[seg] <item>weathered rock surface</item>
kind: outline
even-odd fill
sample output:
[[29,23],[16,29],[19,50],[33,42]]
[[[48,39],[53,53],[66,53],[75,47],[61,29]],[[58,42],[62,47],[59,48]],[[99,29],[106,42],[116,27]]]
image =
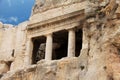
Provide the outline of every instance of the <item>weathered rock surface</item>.
[[50,9],[56,8],[62,6],[68,5],[81,2],[85,0],[36,0],[36,2],[33,8],[33,14],[39,13]]
[[[23,22],[25,23],[22,23],[16,27],[13,26],[8,24],[1,24],[0,26],[2,26],[0,29],[0,61],[5,62],[3,61],[7,62],[11,62],[10,66],[8,67],[12,70],[16,70],[14,69],[18,68],[20,67],[21,68],[22,64],[24,64],[24,62],[22,62],[22,60],[24,57],[23,58],[25,51],[24,53],[25,49],[25,44],[27,34],[26,36],[26,30],[27,22]],[[20,66],[18,67],[16,66],[18,65]],[[20,64],[21,64],[21,66],[19,65]]]
[[3,74],[9,71],[10,68],[9,67],[8,63],[4,61],[0,61],[0,74]]
[[[67,59],[63,59],[59,61],[43,61],[45,60],[38,62],[37,66],[32,66],[26,69],[22,70],[16,71],[14,74],[10,75],[12,73],[10,73],[5,74],[4,78],[3,76],[1,80],[19,80],[17,79],[22,80],[69,80],[67,79],[72,80],[79,80],[80,78],[80,72],[82,72],[86,71],[86,67],[84,65],[86,64],[82,64],[82,63],[79,59],[79,58],[69,58]],[[10,76],[9,77],[9,78],[6,77]]]
[[15,39],[15,34],[16,30],[15,29],[12,25],[6,24],[2,25],[2,27],[0,29],[0,60],[4,60],[5,58],[6,61],[11,59],[12,57],[13,50],[15,47],[15,43],[14,45],[15,40],[14,37]]
[[[27,25],[27,21],[25,22],[24,22],[20,24],[16,27],[16,34],[15,32],[16,36],[16,39],[15,37],[16,41],[14,42],[15,44],[15,50],[14,57],[15,57],[14,61],[11,65],[11,70],[14,70],[24,67],[24,61],[26,46],[27,33],[26,29]],[[20,66],[20,64],[21,64],[21,65]]]
[[[1,79],[2,80],[120,80],[120,68],[119,70],[120,64],[120,1],[118,0],[85,0],[90,2],[89,3],[86,7],[84,11],[85,17],[82,21],[82,25],[81,25],[83,33],[83,39],[81,52],[79,57],[64,58],[60,60],[54,60],[50,61],[42,60],[37,63],[38,64],[25,66],[25,57],[29,55],[25,55],[27,30],[26,28],[28,23],[27,22],[20,25],[17,28],[13,27],[5,26],[5,25],[1,27],[2,24],[0,22],[0,59],[8,61],[12,61],[14,62],[11,64],[10,71],[8,71],[9,69],[5,63],[0,63],[0,73],[2,74]],[[46,5],[48,6],[46,10],[54,7],[55,8],[57,4],[62,5],[62,4],[66,4],[72,1],[72,4],[76,2],[73,1],[76,1],[80,2],[83,0],[49,0],[53,2],[48,4],[47,2],[44,6]],[[38,6],[43,6],[44,2],[39,2],[35,4],[41,4]],[[12,54],[13,49],[15,49],[15,52],[14,57]],[[11,60],[11,58],[15,58],[13,59]],[[49,4],[54,4],[52,5]],[[10,36],[8,35],[11,34]],[[7,49],[6,47],[7,44]]]

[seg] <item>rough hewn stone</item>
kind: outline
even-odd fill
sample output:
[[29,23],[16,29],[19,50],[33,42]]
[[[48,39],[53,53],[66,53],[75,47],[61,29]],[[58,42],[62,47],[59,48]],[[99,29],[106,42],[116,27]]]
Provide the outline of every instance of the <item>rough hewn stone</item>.
[[7,62],[3,61],[0,61],[0,74],[4,74],[9,71],[10,68]]
[[[42,2],[38,2],[38,0],[35,1],[37,1],[34,7],[35,8],[36,6],[42,8],[40,12],[36,13],[33,10],[33,15],[31,16],[30,21],[21,24],[16,27],[3,26],[3,27],[0,31],[1,36],[0,37],[0,59],[6,62],[7,62],[11,61],[12,63],[10,67],[9,65],[10,71],[5,63],[1,64],[0,70],[1,76],[0,74],[1,80],[120,80],[120,68],[119,70],[120,64],[120,19],[119,15],[120,11],[120,1],[118,0],[63,0],[46,0],[44,5],[44,1]],[[54,33],[61,30],[67,30],[67,31],[72,28],[76,29],[74,30],[82,29],[83,34],[82,35],[82,48],[80,52],[80,56],[78,57],[66,57],[59,60],[44,60],[44,59],[37,62],[38,63],[33,65],[31,62],[32,60],[32,50],[34,46],[32,41],[35,37],[44,36],[49,33]],[[11,50],[13,50],[14,48],[15,52]],[[7,49],[6,46],[6,42],[7,44]]]
[[13,50],[15,47],[15,43],[14,45],[15,39],[14,40],[15,36],[15,29],[12,25],[4,24],[2,28],[0,30],[0,36],[1,34],[0,39],[0,60],[5,60],[3,59],[7,60],[11,59]]

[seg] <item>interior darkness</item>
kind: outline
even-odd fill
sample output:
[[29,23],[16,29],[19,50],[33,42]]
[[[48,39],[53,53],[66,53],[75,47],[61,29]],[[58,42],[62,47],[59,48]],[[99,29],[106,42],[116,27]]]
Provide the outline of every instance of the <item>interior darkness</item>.
[[[67,53],[68,39],[68,32],[65,30],[61,31],[60,31],[53,34],[53,43],[58,43],[60,45],[58,49],[57,47],[54,51],[53,49],[53,60],[56,59],[54,60],[60,59],[64,57],[67,57]],[[55,58],[54,56],[55,54]]]
[[77,31],[76,29],[76,44],[75,55],[77,58],[80,54],[80,53],[82,46],[82,38],[83,32],[82,34],[82,29],[78,29]]
[[[41,36],[43,37],[33,38],[33,49],[32,60],[32,64],[36,64],[37,62],[36,58],[37,56],[37,52],[41,43],[45,43],[46,41],[46,37],[45,37]],[[43,57],[43,59],[44,59],[44,58]]]
[[[53,47],[55,42],[56,43],[60,46],[54,49],[53,50],[52,56],[52,60],[57,60],[63,58],[63,57],[67,57],[67,53],[68,43],[68,31],[64,30],[61,31],[53,33]],[[43,37],[34,38],[32,39],[33,43],[33,49],[32,60],[32,64],[36,64],[38,62],[36,61],[40,61],[38,60],[36,60],[37,54],[38,51],[41,43],[46,43],[46,37],[41,36]],[[76,30],[76,42],[75,46],[76,44],[75,48],[76,46],[75,51],[75,55],[77,58],[80,54],[80,51],[82,47],[82,36],[83,34],[81,29],[77,29],[79,30]],[[45,58],[44,56],[43,60]]]
[[[53,51],[53,59],[56,59],[57,60],[57,59],[60,59],[64,57],[67,57],[67,48],[68,48],[68,31],[64,30],[63,31],[59,31],[59,32],[54,33],[54,35],[53,35],[53,43],[57,43],[60,44],[60,47],[56,49]],[[82,33],[82,29],[78,29],[78,30],[76,30],[75,56],[77,57],[80,55],[80,52],[82,47],[82,35],[84,34]],[[54,57],[54,56],[56,56]],[[55,58],[56,57],[56,58]]]

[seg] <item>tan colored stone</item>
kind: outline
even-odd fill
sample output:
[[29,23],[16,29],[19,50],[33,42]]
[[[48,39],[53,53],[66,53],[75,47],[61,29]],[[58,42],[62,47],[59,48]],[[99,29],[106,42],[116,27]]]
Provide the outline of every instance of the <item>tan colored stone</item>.
[[68,52],[67,56],[70,57],[75,57],[75,45],[76,37],[74,29],[70,29],[68,32],[69,36],[68,34]]
[[[79,11],[85,9],[88,4],[88,1],[84,1],[84,2],[73,4],[66,6],[63,7],[65,8],[60,7],[53,9],[49,10],[45,12],[40,13],[32,15],[30,18],[29,26],[30,25],[35,24],[39,22],[42,22],[47,20],[56,18],[56,17],[64,15],[75,12],[75,11]],[[51,14],[52,14],[52,15],[51,16]],[[42,17],[41,18],[41,16],[42,16]],[[43,17],[44,17],[44,18],[43,19]]]
[[[7,24],[3,24],[4,28],[0,31],[1,36],[0,37],[0,60],[2,61],[6,61],[0,63],[0,74],[5,73],[1,78],[1,80],[120,80],[120,68],[119,70],[120,64],[120,22],[119,18],[115,18],[114,16],[119,13],[119,0],[64,0],[46,0],[46,3],[43,5],[44,2],[37,2],[36,1],[35,6],[37,5],[38,9],[37,13],[33,11],[33,15],[30,17],[30,21],[19,24],[16,28],[12,26]],[[52,58],[52,50],[54,47],[53,42],[54,44],[54,36],[50,35],[47,36],[46,43],[46,54],[45,60],[41,60],[36,64],[32,65],[32,59],[33,53],[33,49],[35,46],[34,44],[33,46],[34,38],[40,38],[41,36],[45,36],[48,34],[55,33],[63,30],[67,31],[71,29],[72,28],[74,28],[77,33],[78,29],[82,29],[83,35],[82,33],[82,48],[80,51],[80,56],[78,57],[74,57],[75,51],[74,53],[75,47],[75,35],[74,31],[68,32],[69,37],[68,38],[68,43],[69,45],[67,46],[69,51],[68,54],[71,53],[69,57],[63,58],[59,60],[51,60]],[[8,68],[8,66],[5,62],[11,61],[12,63]],[[118,3],[118,9],[116,6]],[[81,39],[80,35],[78,38]],[[10,67],[10,71],[8,71],[9,69]]]
[[7,62],[3,61],[0,61],[0,74],[1,74],[5,73],[9,71],[9,65],[8,67]]
[[53,50],[52,52],[53,48],[52,50],[53,46],[53,41],[52,34],[49,34],[45,37],[47,37],[46,42],[45,57],[45,60],[52,60],[52,54]]
[[120,7],[119,5],[116,11],[117,18],[120,18]]

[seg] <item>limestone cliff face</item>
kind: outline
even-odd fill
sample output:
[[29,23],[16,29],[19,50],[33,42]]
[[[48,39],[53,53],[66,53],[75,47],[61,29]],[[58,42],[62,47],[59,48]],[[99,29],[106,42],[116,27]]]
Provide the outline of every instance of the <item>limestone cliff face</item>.
[[33,8],[33,13],[31,14],[35,14],[46,11],[47,10],[51,9],[65,5],[68,5],[81,2],[85,0],[36,0],[36,2]]
[[[60,60],[54,60],[50,61],[42,60],[38,62],[38,63],[34,65],[30,65],[26,67],[22,67],[22,64],[23,64],[21,59],[23,59],[21,55],[22,55],[20,50],[22,50],[21,47],[20,48],[16,47],[19,55],[17,55],[14,62],[13,63],[13,69],[2,76],[1,75],[1,80],[120,80],[120,68],[119,70],[120,64],[120,1],[118,0],[95,0],[89,0],[90,2],[89,1],[90,4],[86,7],[85,12],[84,11],[86,17],[82,21],[83,40],[81,52],[79,57],[65,58],[64,58]],[[18,45],[16,46],[20,46],[24,45],[22,41],[24,41],[25,38],[26,40],[25,36],[21,36],[24,38],[17,37],[19,38],[15,38],[19,41],[16,42],[21,42],[18,44],[22,44],[23,45]],[[16,31],[18,35],[23,35],[27,34],[25,32],[21,33],[21,31]],[[19,69],[18,69],[14,71],[14,67],[15,68],[17,67],[15,66],[19,67],[19,66],[23,68]],[[1,35],[2,32],[0,30],[0,37],[4,35]],[[2,44],[1,41],[1,37],[0,40],[0,44]],[[21,64],[21,65],[17,65],[19,64]],[[1,28],[1,24],[0,26]],[[1,50],[1,46],[0,48]]]
[[[13,63],[11,65],[11,70],[14,70],[24,67],[24,59],[26,47],[26,43],[27,33],[26,28],[27,30],[27,23],[29,22],[25,21],[27,22],[24,22],[20,24],[17,26],[16,27],[16,31],[15,35],[16,33],[15,43],[16,45],[15,46],[14,59]],[[22,65],[19,65],[20,64]]]
[[[4,24],[6,25],[1,25],[0,34],[1,35],[0,38],[0,52],[1,54],[0,59],[4,59],[2,58],[6,59],[4,58],[9,59],[11,57],[12,53],[13,50],[15,46],[14,43],[15,32],[16,32],[14,27],[11,25]],[[9,37],[9,35],[10,35],[10,36]],[[3,54],[2,55],[2,53],[3,53]],[[7,56],[6,57],[6,55],[7,55]]]
[[[17,66],[16,64],[23,64],[22,59],[25,59],[21,56],[24,56],[25,46],[26,32],[26,28],[27,22],[23,22],[25,23],[20,23],[22,24],[18,25],[18,27],[7,24],[4,24],[0,23],[0,65],[4,67],[0,67],[0,73],[4,73],[10,70],[15,70]],[[19,60],[21,61],[16,61]],[[5,68],[5,72],[4,70]],[[18,62],[20,63],[17,63]],[[6,66],[8,67],[5,67]]]

